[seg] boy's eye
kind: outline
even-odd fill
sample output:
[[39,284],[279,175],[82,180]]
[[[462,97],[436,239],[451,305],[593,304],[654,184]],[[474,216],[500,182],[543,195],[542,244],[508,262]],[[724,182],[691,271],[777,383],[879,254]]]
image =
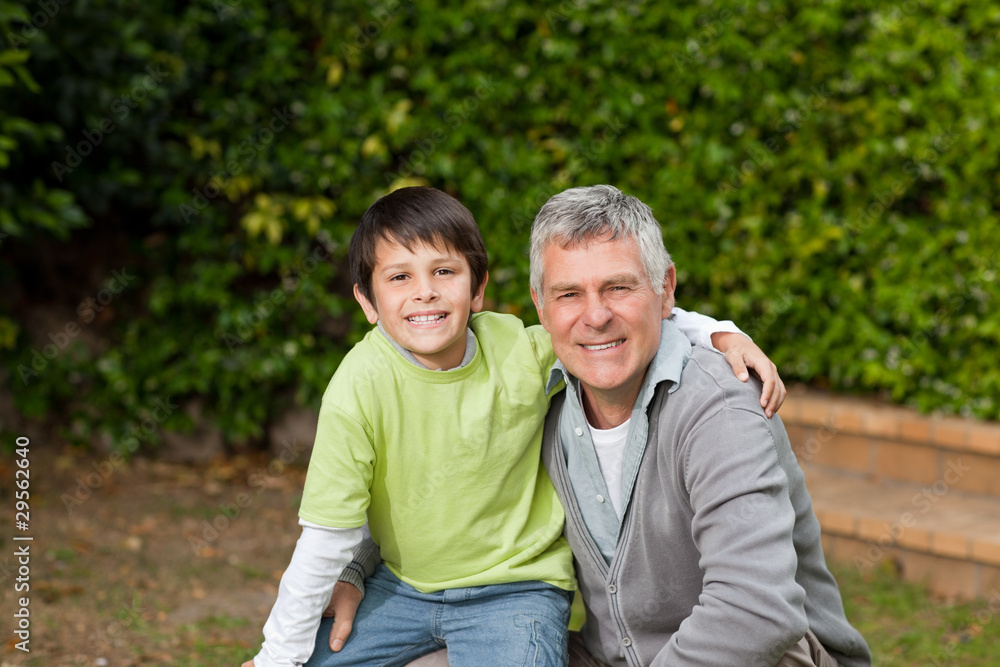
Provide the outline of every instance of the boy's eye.
[[397,274],[392,276],[388,279],[391,281],[397,281],[406,279],[408,276],[405,274]]
[[437,275],[449,275],[454,273],[453,269],[442,268],[435,271],[436,276]]

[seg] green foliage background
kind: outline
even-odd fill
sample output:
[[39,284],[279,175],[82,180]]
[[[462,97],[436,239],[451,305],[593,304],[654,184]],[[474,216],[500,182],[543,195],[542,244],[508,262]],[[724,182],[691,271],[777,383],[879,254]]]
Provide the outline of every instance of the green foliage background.
[[[1,372],[23,414],[60,421],[77,441],[103,431],[121,449],[123,426],[150,417],[156,398],[197,398],[234,444],[259,438],[270,419],[291,404],[315,405],[340,358],[368,327],[351,299],[345,246],[363,210],[391,187],[426,182],[456,195],[476,214],[491,253],[491,306],[536,321],[527,290],[526,242],[532,217],[548,196],[573,185],[610,182],[653,206],[678,266],[680,305],[739,323],[772,357],[786,377],[844,391],[878,393],[919,407],[996,418],[1000,412],[1000,317],[997,301],[1000,117],[1000,9],[992,3],[940,2],[603,3],[573,0],[546,7],[516,0],[440,6],[424,2],[260,2],[255,0],[0,2],[0,280]],[[73,337],[27,324],[40,304],[63,308],[82,333]],[[117,270],[136,277],[99,310],[92,301]]]

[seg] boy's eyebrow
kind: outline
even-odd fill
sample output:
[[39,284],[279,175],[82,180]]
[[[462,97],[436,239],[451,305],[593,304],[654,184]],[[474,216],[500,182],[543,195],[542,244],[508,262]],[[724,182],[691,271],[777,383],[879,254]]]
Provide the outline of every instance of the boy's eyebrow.
[[405,262],[395,264],[385,265],[380,268],[383,270],[395,270],[409,267],[411,263]]
[[[409,270],[412,265],[410,262],[401,262],[393,264],[385,265],[379,269],[384,272],[386,271]],[[461,263],[462,258],[454,255],[443,255],[432,258],[432,262],[452,262]]]

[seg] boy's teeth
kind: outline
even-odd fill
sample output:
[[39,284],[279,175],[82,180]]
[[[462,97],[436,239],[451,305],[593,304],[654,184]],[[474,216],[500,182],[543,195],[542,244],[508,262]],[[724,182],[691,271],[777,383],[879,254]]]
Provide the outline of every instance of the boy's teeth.
[[619,339],[619,340],[604,344],[600,345],[584,345],[585,349],[592,350],[596,351],[610,348],[618,345],[623,343],[625,339]]
[[437,321],[445,318],[447,316],[444,314],[438,314],[440,315],[422,316],[412,316],[407,318],[409,321],[417,323]]

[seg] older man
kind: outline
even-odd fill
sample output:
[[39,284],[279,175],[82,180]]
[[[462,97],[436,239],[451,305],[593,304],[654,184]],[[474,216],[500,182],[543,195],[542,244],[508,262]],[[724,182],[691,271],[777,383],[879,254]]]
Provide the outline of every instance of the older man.
[[677,278],[658,225],[648,206],[608,185],[570,189],[551,198],[536,216],[531,235],[531,283],[534,302],[560,361],[550,374],[550,390],[564,381],[567,389],[553,401],[542,452],[567,514],[565,532],[572,548],[587,616],[580,639],[589,655],[575,647],[580,664],[681,666],[870,665],[871,657],[864,639],[846,620],[838,587],[826,566],[811,502],[780,419],[768,419],[759,404],[759,388],[738,382],[720,354],[693,348],[670,320]]

